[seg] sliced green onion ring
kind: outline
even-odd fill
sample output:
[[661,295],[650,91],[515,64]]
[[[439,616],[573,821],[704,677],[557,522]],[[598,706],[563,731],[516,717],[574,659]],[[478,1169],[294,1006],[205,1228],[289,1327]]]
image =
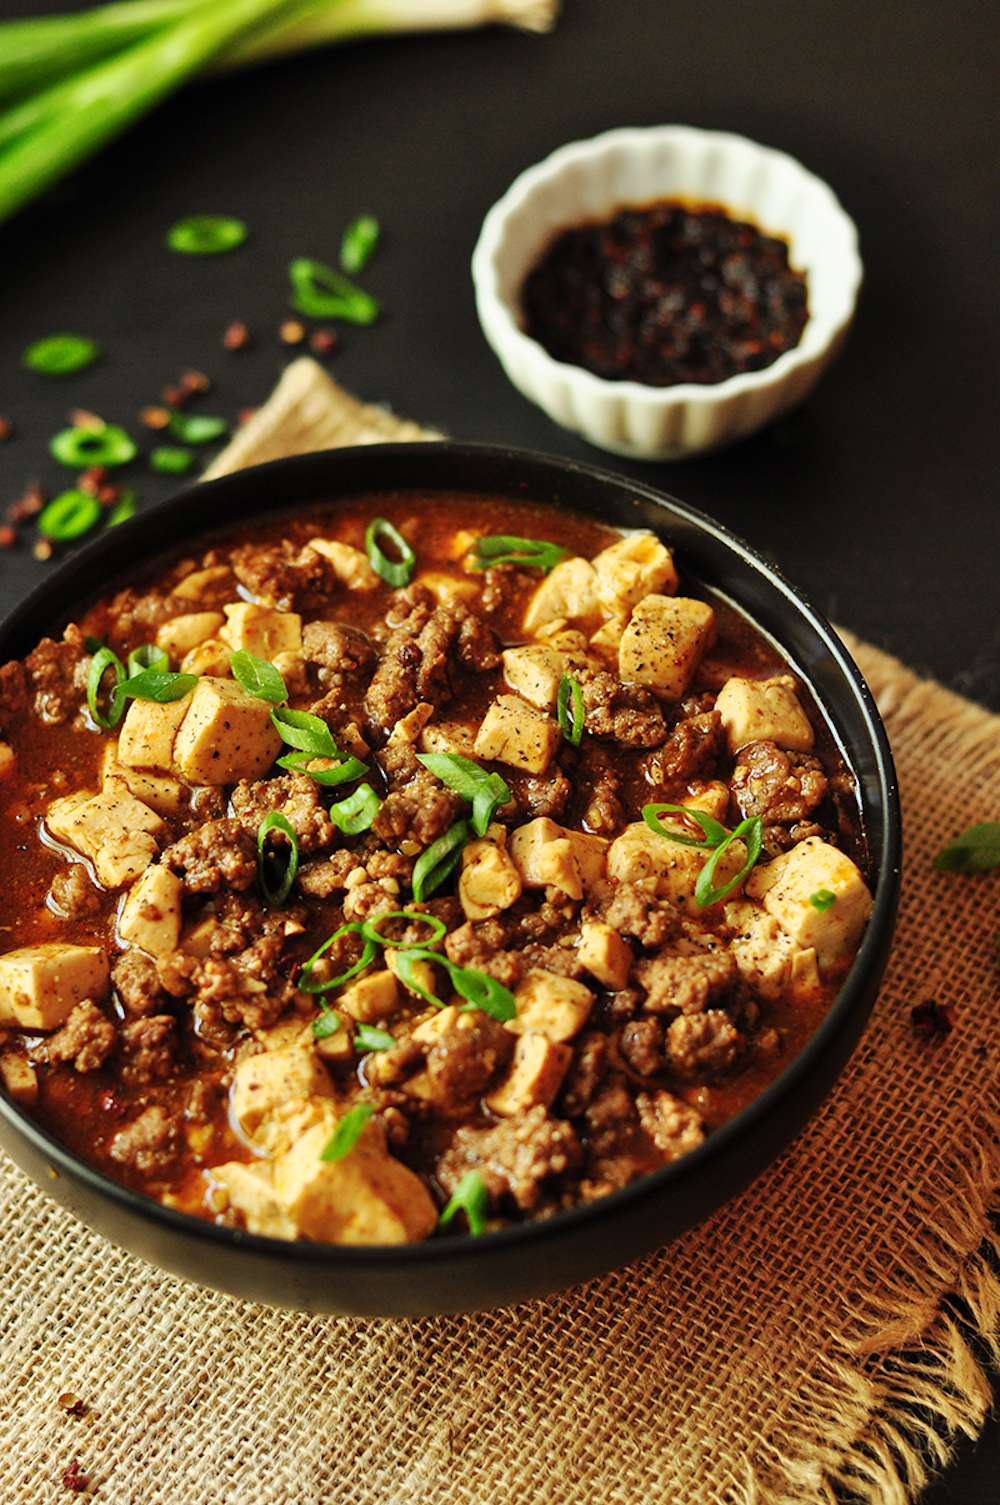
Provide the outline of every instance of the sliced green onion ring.
[[[101,646],[93,655],[88,672],[87,701],[92,716],[97,725],[106,730],[113,728],[121,719],[125,706],[125,697],[120,689],[126,678],[126,670],[117,656],[108,646]],[[103,678],[110,668],[114,674],[114,681],[108,701],[107,713],[101,711],[100,702]]]
[[[288,896],[297,873],[299,857],[299,844],[297,834],[286,817],[280,811],[271,811],[264,816],[259,825],[257,835],[257,860],[258,882],[266,904],[270,907],[280,906]],[[284,863],[275,851],[267,846],[267,837],[271,831],[278,831],[285,837],[289,845],[289,855]],[[272,883],[272,873],[277,869],[277,880]]]
[[340,753],[337,759],[332,759],[324,766],[313,766],[317,761],[321,764],[325,756],[302,752],[294,752],[277,759],[277,765],[289,771],[304,774],[325,786],[335,786],[352,781],[369,773],[367,765],[348,755]]
[[[706,908],[726,897],[746,878],[756,863],[761,853],[763,837],[762,819],[758,816],[746,818],[716,847],[700,872],[695,887],[695,901],[700,908]],[[741,839],[746,839],[747,859],[738,873],[720,888],[712,887],[712,880],[719,860],[732,842]]]
[[151,468],[159,473],[182,475],[187,473],[194,464],[195,456],[192,450],[178,446],[158,446],[151,451],[149,461]]
[[339,1031],[342,1027],[342,1022],[339,1016],[321,1000],[321,1014],[312,1022],[312,1033],[315,1039],[320,1040],[327,1039]]
[[50,451],[59,462],[77,470],[93,466],[116,467],[130,462],[137,453],[137,446],[123,428],[112,424],[105,424],[99,427],[73,426],[58,432],[50,442]]
[[229,425],[225,419],[208,415],[174,412],[169,421],[169,432],[185,444],[199,445],[210,442],[222,436],[228,431]]
[[236,248],[246,240],[248,232],[245,223],[233,217],[213,215],[196,215],[184,218],[173,225],[167,233],[166,244],[170,249],[183,254],[200,255],[211,255],[223,253]]
[[328,1163],[340,1160],[353,1149],[368,1120],[374,1112],[374,1105],[370,1103],[358,1103],[351,1107],[340,1120],[320,1155],[321,1160]]
[[361,932],[364,937],[390,949],[400,949],[398,943],[383,936],[379,927],[383,922],[393,920],[405,920],[408,924],[419,923],[425,924],[431,928],[432,933],[423,944],[425,946],[431,942],[442,939],[447,932],[447,925],[437,916],[426,913],[401,910],[382,913],[362,923]]
[[127,667],[128,677],[136,676],[144,670],[169,671],[169,657],[163,649],[153,644],[145,643],[130,651],[127,658]]
[[354,1043],[359,1049],[369,1051],[381,1051],[391,1049],[396,1043],[395,1038],[389,1033],[375,1026],[362,1023],[357,1026],[354,1037]]
[[511,535],[497,535],[477,539],[473,547],[473,568],[486,569],[494,566],[509,564],[524,568],[537,568],[547,574],[562,559],[568,555],[569,549],[544,540],[528,539]]
[[326,318],[337,318],[360,325],[368,325],[376,320],[380,312],[380,306],[377,300],[334,269],[313,259],[301,257],[293,259],[288,268],[292,289],[290,304],[297,312],[307,317]]
[[338,828],[348,835],[353,835],[370,829],[380,806],[379,798],[369,784],[362,784],[355,789],[352,794],[330,806],[328,812],[330,818]]
[[442,1000],[425,988],[417,979],[414,969],[416,963],[421,960],[439,962],[444,960],[438,953],[423,948],[400,948],[396,953],[395,962],[396,975],[406,988],[411,992],[433,1006],[440,1008],[444,1007]]
[[337,747],[327,724],[312,713],[285,707],[271,711],[271,721],[287,744],[314,757],[324,757],[340,761],[346,756]]
[[[372,520],[366,530],[365,545],[370,563],[382,579],[395,588],[408,585],[412,579],[416,558],[413,550],[392,523],[380,517]],[[389,559],[382,546],[382,540],[389,542],[398,555],[398,559]]]
[[509,802],[512,797],[510,789],[498,773],[489,773],[472,760],[457,754],[418,754],[417,760],[444,783],[472,804],[472,827],[477,836],[484,836],[498,807]]
[[40,374],[50,376],[60,376],[73,374],[87,368],[97,360],[101,353],[99,345],[89,338],[72,334],[57,334],[36,341],[24,351],[22,360],[28,368]]
[[342,936],[349,933],[360,933],[362,929],[362,922],[351,922],[342,926],[323,943],[304,964],[297,985],[299,990],[307,993],[314,994],[327,992],[343,984],[370,964],[376,953],[376,944],[366,938],[361,958],[346,971],[338,976],[325,982],[314,981],[312,974],[313,968],[330,946]]
[[421,902],[439,889],[460,861],[462,853],[468,839],[468,826],[466,820],[459,820],[421,854],[414,866],[412,880],[412,890],[415,901]]
[[439,1217],[438,1228],[446,1228],[458,1212],[463,1211],[466,1216],[470,1234],[477,1236],[482,1234],[486,1229],[489,1201],[487,1190],[481,1175],[477,1170],[470,1170],[462,1179]]
[[233,677],[248,694],[278,705],[287,699],[288,692],[282,675],[270,661],[257,656],[244,649],[240,649],[233,652],[230,658],[230,667]]
[[103,527],[108,528],[114,526],[131,518],[136,514],[137,506],[135,494],[129,490],[125,490],[120,498],[108,512]]
[[[644,804],[641,813],[646,825],[657,835],[683,845],[695,847],[705,846],[716,847],[725,842],[728,834],[723,826],[711,816],[695,808],[666,802]],[[704,834],[701,838],[689,837],[663,827],[658,818],[664,812],[676,813],[688,817],[700,825]]]
[[379,222],[374,216],[365,214],[355,217],[349,224],[344,233],[340,250],[340,265],[344,272],[353,275],[361,271],[370,259],[378,243],[380,232]]
[[585,715],[582,688],[573,676],[564,673],[560,680],[557,697],[557,719],[564,738],[573,746],[579,746],[584,728]]
[[517,1010],[513,993],[491,975],[477,969],[465,968],[449,963],[447,969],[455,990],[473,1006],[481,1010],[500,1022],[505,1022],[516,1017]]
[[37,518],[37,530],[44,537],[56,541],[68,541],[81,536],[88,531],[100,517],[102,509],[95,496],[76,488],[71,488],[59,494],[48,503]]
[[198,675],[151,669],[142,670],[126,679],[118,686],[123,697],[152,701],[161,704],[170,703],[180,699],[194,689],[198,681]]

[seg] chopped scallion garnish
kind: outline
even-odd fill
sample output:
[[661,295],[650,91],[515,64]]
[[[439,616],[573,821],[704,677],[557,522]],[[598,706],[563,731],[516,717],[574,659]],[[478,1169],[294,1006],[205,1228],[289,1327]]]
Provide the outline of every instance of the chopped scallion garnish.
[[145,643],[130,651],[127,658],[127,672],[129,677],[136,676],[145,670],[169,671],[169,659],[167,653],[162,649],[153,644]]
[[367,1051],[384,1051],[392,1048],[396,1042],[393,1036],[386,1031],[371,1025],[360,1023],[357,1027],[354,1037],[354,1043],[359,1049]]
[[357,759],[344,753],[338,753],[336,758],[300,751],[283,755],[277,762],[278,766],[292,772],[304,774],[321,784],[328,787],[350,782],[368,773],[368,767]]
[[334,1162],[343,1158],[353,1149],[365,1125],[374,1112],[374,1105],[370,1103],[358,1103],[351,1107],[339,1121],[334,1132],[321,1152],[320,1159],[325,1162]]
[[164,704],[178,700],[195,688],[198,679],[198,675],[178,673],[156,669],[146,669],[126,679],[119,687],[121,696]]
[[378,243],[380,228],[378,220],[370,215],[360,215],[351,221],[344,233],[340,253],[340,265],[344,272],[353,275],[361,271],[370,259]]
[[363,930],[361,922],[351,922],[342,926],[329,937],[313,954],[304,965],[297,984],[300,991],[313,994],[327,992],[341,985],[357,974],[372,961],[376,952],[376,943],[366,937],[361,958],[343,973],[327,981],[316,981],[313,977],[313,970],[316,964],[330,947],[343,936],[350,933],[359,933]]
[[314,714],[285,707],[271,712],[271,720],[285,742],[313,757],[322,757],[340,761],[345,755],[337,748],[328,725]]
[[117,425],[105,424],[99,426],[73,426],[57,433],[50,442],[50,451],[59,462],[75,469],[97,466],[112,468],[129,463],[137,454],[137,446],[127,433]]
[[57,376],[73,374],[87,368],[100,357],[100,348],[96,342],[86,337],[70,334],[61,334],[44,338],[32,344],[24,353],[22,358],[25,365],[39,374]]
[[50,501],[38,516],[37,529],[42,536],[57,541],[68,541],[81,536],[91,528],[101,515],[101,506],[94,496],[77,488],[71,488],[61,493]]
[[424,851],[415,863],[412,878],[412,890],[414,899],[420,902],[438,890],[458,864],[468,838],[468,826],[466,821],[460,819]]
[[470,1234],[477,1236],[485,1232],[489,1203],[488,1193],[481,1175],[477,1170],[470,1170],[462,1179],[440,1216],[438,1226],[445,1229],[459,1211],[465,1212]]
[[[695,901],[700,908],[706,908],[722,899],[735,890],[748,875],[758,860],[762,848],[763,830],[761,818],[757,815],[744,820],[716,846],[698,876],[695,887]],[[719,861],[732,842],[745,838],[747,856],[743,866],[733,877],[720,887],[716,888],[711,885]]]
[[[297,834],[286,817],[280,811],[271,811],[264,816],[259,825],[257,835],[257,859],[258,881],[266,904],[270,907],[276,907],[282,904],[289,894],[298,869],[299,845]],[[279,832],[286,840],[288,847],[288,857],[267,844],[267,836],[274,831]]]
[[484,836],[497,809],[511,800],[512,796],[509,787],[498,773],[489,773],[472,760],[457,754],[442,753],[438,754],[416,754],[418,761],[444,783],[472,805],[471,823],[476,836]]
[[577,680],[569,674],[562,674],[557,695],[557,719],[563,735],[572,746],[579,746],[584,728],[585,715],[582,689]]
[[[121,691],[121,687],[127,677],[125,668],[115,653],[107,645],[99,647],[93,654],[88,672],[87,701],[93,719],[97,725],[106,730],[113,728],[121,719],[125,705],[125,698]],[[104,697],[103,680],[110,669],[114,677],[110,693],[106,700],[107,710],[101,709]]]
[[171,417],[168,427],[170,433],[184,444],[198,445],[210,442],[224,435],[228,430],[228,425],[225,419],[208,415],[175,412]]
[[833,906],[836,902],[836,895],[830,890],[826,888],[820,888],[809,896],[809,903],[820,912],[824,912]]
[[380,313],[380,305],[375,299],[332,268],[312,259],[301,257],[293,260],[288,269],[292,286],[291,305],[297,312],[307,317],[337,318],[360,325],[372,324]]
[[[382,579],[395,588],[410,584],[415,564],[415,553],[397,529],[386,518],[374,518],[366,529],[365,546],[370,563]],[[383,541],[389,543],[397,557],[390,559],[383,547]]]
[[278,705],[286,699],[288,694],[284,679],[278,669],[269,661],[255,655],[244,649],[240,649],[233,652],[230,658],[230,667],[233,677],[248,694]]
[[321,1014],[312,1022],[312,1033],[315,1039],[320,1040],[329,1038],[342,1028],[342,1021],[336,1013],[321,1001]]
[[127,489],[122,494],[119,500],[111,508],[107,514],[104,527],[112,527],[135,516],[137,508],[135,493]]
[[329,806],[328,814],[335,825],[346,834],[353,835],[370,829],[380,806],[380,801],[370,785],[362,784],[355,789],[352,794]]
[[149,462],[152,469],[163,474],[185,475],[194,464],[195,458],[194,452],[181,446],[165,445],[154,448],[150,453]]
[[[712,817],[693,807],[665,802],[644,804],[641,811],[644,822],[657,835],[686,846],[704,846],[717,847],[728,838],[726,829]],[[664,811],[679,814],[701,825],[703,834],[700,838],[685,836],[676,831],[662,827],[659,817]]]
[[473,547],[473,567],[479,569],[508,564],[526,568],[537,568],[547,573],[570,552],[566,548],[544,540],[527,539],[510,535],[497,535],[477,539]]
[[166,242],[169,248],[179,253],[197,255],[214,255],[234,249],[243,243],[247,236],[247,228],[242,221],[228,216],[199,215],[188,217],[174,224],[167,233]]

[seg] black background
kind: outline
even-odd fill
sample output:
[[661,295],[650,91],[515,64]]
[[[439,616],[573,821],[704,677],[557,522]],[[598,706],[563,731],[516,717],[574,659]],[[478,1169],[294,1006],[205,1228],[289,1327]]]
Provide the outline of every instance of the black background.
[[[293,353],[277,335],[288,310],[287,262],[299,254],[334,264],[344,224],[364,210],[383,222],[382,247],[360,280],[385,303],[385,316],[372,329],[346,329],[326,368],[351,392],[466,441],[498,442],[587,460],[645,480],[708,512],[774,559],[823,613],[956,690],[1000,712],[1000,661],[997,358],[1000,341],[997,85],[1000,57],[993,6],[974,0],[566,0],[556,31],[542,38],[500,29],[390,38],[331,48],[188,87],[0,231],[0,411],[16,428],[0,449],[0,512],[36,479],[52,494],[73,480],[48,454],[48,440],[77,406],[124,426],[151,449],[137,414],[190,367],[213,380],[195,409],[229,418],[264,401]],[[560,144],[615,126],[669,123],[733,130],[790,153],[830,183],[859,227],[866,277],[850,343],[803,409],[762,434],[714,457],[653,466],[602,454],[552,423],[510,387],[477,326],[468,264],[483,215],[519,172]],[[994,1422],[925,1495],[927,1505],[995,1505],[1000,1496],[1000,1428]],[[184,258],[164,248],[170,224],[192,213],[233,213],[251,227],[246,246],[222,258]],[[19,355],[36,338],[67,329],[97,338],[105,355],[89,372],[57,381],[24,370]],[[15,549],[0,554],[0,608],[6,610],[54,567],[34,559],[30,526]],[[167,498],[180,484],[136,461],[124,476],[145,508]],[[248,323],[255,342],[237,354],[222,349],[222,331],[235,318]],[[42,14],[58,0],[15,0],[2,15]]]

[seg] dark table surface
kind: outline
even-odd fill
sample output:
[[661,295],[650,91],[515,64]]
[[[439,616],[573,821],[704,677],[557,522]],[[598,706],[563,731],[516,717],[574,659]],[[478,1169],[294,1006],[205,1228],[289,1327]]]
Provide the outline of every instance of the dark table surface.
[[[35,479],[52,495],[72,479],[48,454],[48,440],[77,407],[129,428],[147,453],[156,440],[139,425],[139,411],[191,367],[212,378],[197,409],[231,419],[264,401],[294,351],[278,337],[287,309],[287,262],[299,255],[334,264],[344,224],[364,210],[382,221],[383,243],[361,281],[385,303],[385,317],[370,329],[345,328],[327,369],[348,390],[466,441],[499,442],[586,460],[652,483],[712,515],[773,559],[825,614],[957,691],[1000,712],[1000,508],[996,354],[1000,341],[996,248],[1000,241],[996,91],[1000,53],[992,7],[972,0],[762,0],[566,0],[556,31],[540,38],[502,29],[381,39],[313,53],[187,88],[0,231],[0,410],[16,431],[0,448],[0,507],[16,501]],[[517,173],[561,144],[615,126],[668,123],[733,130],[789,152],[830,183],[859,227],[866,277],[851,341],[805,407],[770,430],[716,456],[670,465],[634,463],[600,453],[553,424],[510,387],[477,327],[468,263],[483,215]],[[994,1505],[1000,1496],[1000,1428],[994,1422],[926,1494],[927,1505]],[[240,251],[214,258],[184,258],[164,248],[167,227],[193,212],[239,215],[252,233]],[[105,354],[88,372],[55,382],[24,370],[19,355],[33,339],[67,329],[97,338]],[[34,530],[22,525],[17,547],[0,554],[0,609],[6,611],[55,566],[33,557]],[[157,505],[180,484],[138,460],[124,477],[144,508]],[[7,0],[3,16],[81,8],[69,0]],[[234,354],[221,346],[231,320],[247,323],[254,343]]]

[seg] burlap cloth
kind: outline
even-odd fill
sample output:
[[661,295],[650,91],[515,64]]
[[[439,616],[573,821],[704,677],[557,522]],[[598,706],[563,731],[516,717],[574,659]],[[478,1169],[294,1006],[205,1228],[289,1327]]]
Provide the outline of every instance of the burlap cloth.
[[[517,1500],[567,1505],[770,1505],[856,1499],[887,1505],[913,1500],[958,1429],[974,1435],[991,1401],[985,1370],[1000,1349],[1000,1288],[992,1261],[1000,1147],[995,1061],[1000,1035],[995,937],[1000,919],[998,877],[956,878],[934,872],[930,859],[947,836],[1000,812],[1000,721],[858,641],[851,644],[886,719],[901,778],[907,849],[901,914],[891,967],[870,1030],[823,1112],[755,1187],[694,1232],[639,1264],[550,1300],[476,1316],[384,1323],[288,1314],[197,1290],[112,1248],[56,1208],[1,1156],[0,1499],[8,1505],[67,1501],[67,1467],[106,1505],[312,1505],[502,1504]],[[295,363],[274,395],[212,471],[291,451],[394,437],[399,425],[381,410],[359,407],[308,360]],[[955,1008],[955,1031],[928,1042],[913,1029],[911,1007],[930,998]]]

